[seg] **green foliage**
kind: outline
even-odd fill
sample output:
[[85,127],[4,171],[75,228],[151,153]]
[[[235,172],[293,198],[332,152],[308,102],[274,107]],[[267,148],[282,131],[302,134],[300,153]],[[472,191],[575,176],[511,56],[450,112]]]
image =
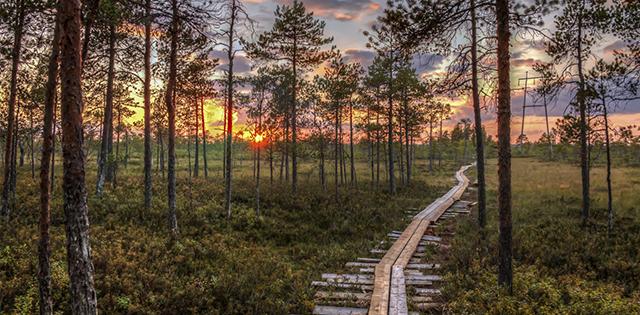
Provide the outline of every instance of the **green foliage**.
[[[254,183],[251,177],[251,162],[245,161],[236,166],[232,219],[227,219],[223,206],[223,185],[215,172],[209,179],[199,178],[187,179],[186,161],[179,162],[177,187],[178,219],[181,226],[179,241],[172,243],[166,223],[166,181],[154,177],[154,200],[150,211],[143,211],[141,164],[134,158],[127,168],[120,168],[118,187],[114,189],[108,186],[102,199],[89,194],[92,253],[99,310],[109,314],[167,314],[190,313],[223,314],[270,314],[309,313],[313,305],[313,289],[309,286],[324,270],[341,270],[345,262],[364,254],[391,229],[401,228],[405,208],[423,206],[448,188],[453,167],[448,164],[430,177],[420,175],[414,185],[399,190],[398,196],[391,197],[383,191],[369,190],[365,163],[359,164],[361,189],[343,189],[339,203],[312,180],[301,185],[295,198],[286,182],[269,184],[267,172],[263,173],[262,197],[263,215],[257,218],[254,209]],[[3,241],[0,250],[0,313],[38,313],[37,263],[38,213],[34,211],[38,206],[37,186],[25,169],[19,169],[17,199],[21,201],[9,222],[0,222],[0,237]],[[58,177],[52,205],[52,276],[54,308],[57,312],[70,313],[64,230],[60,182]],[[91,163],[87,170],[89,187],[93,187],[95,165]],[[316,163],[303,163],[300,174],[311,172]],[[426,174],[423,160],[418,162],[418,172]]]
[[[600,167],[592,169],[592,177],[594,204],[594,218],[585,229],[580,226],[579,189],[579,174],[576,169],[567,165],[536,162],[530,159],[515,159],[513,179],[514,198],[513,213],[514,295],[510,296],[498,289],[495,268],[497,264],[497,212],[490,202],[496,198],[495,190],[488,190],[488,222],[484,241],[480,237],[481,233],[472,216],[459,224],[451,253],[451,263],[446,267],[448,271],[445,293],[450,302],[449,311],[454,314],[632,314],[640,312],[640,296],[637,292],[640,287],[640,253],[637,249],[640,245],[640,231],[638,217],[633,215],[637,210],[638,197],[632,194],[637,184],[634,179],[638,174],[638,169],[628,168],[613,169],[617,192],[614,197],[615,219],[615,234],[607,235],[603,171]],[[495,187],[496,176],[488,176],[488,187]],[[488,162],[488,175],[495,174],[493,163]]]

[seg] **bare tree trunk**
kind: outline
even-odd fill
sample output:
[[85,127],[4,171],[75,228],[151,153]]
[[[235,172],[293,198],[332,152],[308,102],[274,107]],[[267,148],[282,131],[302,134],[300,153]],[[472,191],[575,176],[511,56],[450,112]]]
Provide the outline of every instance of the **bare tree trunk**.
[[200,108],[201,112],[202,132],[202,147],[203,163],[204,175],[206,179],[208,176],[207,152],[206,143],[207,145],[206,130],[205,120],[204,109],[204,98],[201,98],[201,104]]
[[[297,37],[293,35],[293,49],[292,68],[293,72],[292,97],[291,119],[292,137],[291,147],[292,169],[292,188],[294,195],[297,191],[297,49],[298,51],[297,42]],[[288,164],[287,169],[288,171]]]
[[176,174],[175,165],[176,161],[175,146],[175,135],[176,131],[175,118],[175,109],[174,92],[176,83],[177,65],[178,31],[179,21],[178,0],[172,0],[172,9],[173,15],[171,29],[170,57],[169,62],[169,75],[165,100],[168,113],[169,132],[168,141],[168,204],[169,210],[168,214],[169,220],[169,226],[173,237],[177,237],[178,231],[178,227],[176,209]]
[[106,102],[103,117],[103,125],[101,139],[101,144],[98,162],[98,174],[96,184],[96,196],[102,196],[105,182],[111,170],[109,159],[110,147],[110,141],[112,137],[113,111],[113,91],[115,71],[115,54],[116,32],[116,26],[112,23],[109,29],[109,60],[107,80]]
[[195,104],[195,141],[194,154],[195,158],[194,163],[194,177],[198,177],[199,175],[199,138],[198,134],[199,130],[199,109],[197,97],[195,100],[194,98]]
[[82,117],[83,103],[81,86],[81,60],[80,37],[81,33],[80,2],[72,0],[61,0],[59,13],[62,33],[61,40],[62,62],[61,68],[62,98],[62,117],[64,173],[63,181],[64,201],[64,211],[66,219],[67,254],[71,293],[71,308],[72,314],[97,314],[97,304],[96,293],[94,289],[93,270],[89,233],[89,223],[87,201],[87,193],[85,183],[85,158],[83,148],[83,124]]
[[339,159],[339,117],[340,113],[339,112],[339,108],[336,103],[335,118],[335,128],[334,151],[334,177],[335,199],[337,203],[339,199],[339,171],[338,167]]
[[225,179],[225,207],[227,211],[227,217],[231,218],[231,202],[232,182],[231,178],[232,174],[232,147],[233,125],[233,113],[234,103],[233,94],[234,90],[233,85],[234,75],[233,71],[234,61],[234,50],[233,45],[235,41],[234,28],[236,20],[237,9],[235,0],[231,0],[231,14],[229,23],[228,37],[228,41],[227,45],[228,51],[227,55],[228,59],[227,84],[227,141]]
[[409,184],[411,179],[411,148],[409,136],[410,132],[410,129],[408,117],[408,100],[405,100],[404,110],[405,120],[405,143],[406,151],[405,155],[406,161],[406,184]]
[[55,107],[55,96],[57,92],[57,88],[58,66],[60,49],[60,29],[59,16],[56,16],[51,52],[48,67],[48,73],[44,104],[44,119],[42,145],[42,151],[40,169],[40,214],[39,225],[40,237],[38,245],[38,263],[39,303],[41,315],[49,315],[53,314],[52,290],[51,283],[50,256],[51,252],[50,235],[51,212],[50,209],[51,187],[49,174],[51,166],[53,147],[53,119]]
[[24,0],[20,0],[17,4],[17,16],[16,23],[14,27],[14,40],[12,52],[12,66],[10,82],[10,87],[8,109],[6,136],[5,140],[4,177],[2,195],[2,203],[0,213],[8,217],[13,206],[10,201],[12,174],[14,171],[12,167],[12,163],[14,137],[15,111],[17,95],[17,78],[21,54],[23,30],[26,16]]
[[586,224],[589,217],[590,199],[589,186],[590,188],[589,169],[588,144],[587,141],[587,123],[585,81],[583,70],[582,29],[582,7],[581,11],[578,15],[577,28],[578,28],[577,51],[577,63],[579,82],[577,97],[580,115],[580,150],[581,168],[582,190],[582,214],[581,212],[583,226]]
[[472,33],[471,47],[472,57],[472,90],[473,98],[474,118],[476,141],[476,162],[478,189],[477,193],[478,203],[478,222],[480,227],[484,228],[486,224],[486,194],[484,156],[484,138],[482,124],[478,80],[478,67],[477,44],[477,30],[476,19],[475,0],[471,0],[471,11]]
[[496,0],[497,32],[498,44],[497,48],[498,62],[498,175],[499,179],[498,196],[499,222],[499,261],[498,284],[506,288],[512,295],[512,242],[511,201],[511,156],[510,121],[511,117],[510,100],[510,76],[509,72],[510,62],[509,44],[510,40],[509,19],[509,7],[508,0]]
[[144,202],[144,206],[147,211],[150,209],[152,200],[152,176],[151,172],[152,168],[151,125],[151,69],[151,29],[152,23],[151,0],[145,0],[145,41],[144,64],[144,175],[145,179]]
[[350,131],[349,129],[350,135],[350,173],[351,185],[355,187],[357,184],[357,179],[355,165],[354,149],[353,132],[353,105],[351,101],[349,104],[349,123]]
[[389,191],[392,195],[396,193],[396,187],[394,177],[394,161],[393,138],[393,95],[392,91],[393,75],[393,62],[390,62],[389,75],[388,90],[388,129],[388,169]]
[[382,137],[380,133],[380,115],[378,112],[376,115],[376,187],[379,187],[380,181],[380,167],[381,153],[380,155],[381,141]]
[[430,173],[431,172],[433,171],[433,120],[431,119],[430,118],[429,125],[429,165],[428,169]]
[[607,227],[608,235],[611,235],[613,228],[613,218],[612,195],[611,162],[610,141],[609,126],[607,105],[604,97],[602,97],[602,101],[605,127],[605,135],[606,155],[606,159],[607,167],[606,171],[607,191],[607,197],[608,195],[607,204],[608,214]]

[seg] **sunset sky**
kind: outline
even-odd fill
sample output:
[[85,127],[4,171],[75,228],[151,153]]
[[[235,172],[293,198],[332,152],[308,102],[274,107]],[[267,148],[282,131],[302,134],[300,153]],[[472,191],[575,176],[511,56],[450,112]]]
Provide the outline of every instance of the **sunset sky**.
[[[348,61],[363,63],[365,67],[369,65],[374,57],[374,53],[366,47],[366,39],[362,34],[364,30],[369,30],[386,5],[383,0],[307,0],[303,2],[308,10],[312,11],[327,24],[325,34],[334,37],[334,43],[342,52]],[[513,40],[511,52],[512,62],[512,88],[522,87],[517,79],[524,76],[529,70],[529,76],[536,76],[530,68],[534,63],[549,60],[544,51],[544,46],[539,39],[533,39],[516,36]],[[274,19],[273,12],[278,4],[291,3],[287,0],[245,0],[250,16],[257,21],[257,33],[270,29]],[[623,104],[614,109],[610,119],[614,125],[623,125],[638,124],[640,120],[640,101]],[[527,109],[525,132],[530,140],[536,140],[545,129],[544,108]],[[424,56],[415,60],[414,64],[419,72],[426,74],[443,70],[448,60],[439,56]],[[515,89],[512,94],[512,107],[513,119],[512,136],[514,140],[519,134],[522,115],[523,92]],[[556,121],[565,111],[572,93],[564,93],[555,101],[549,104],[550,126],[554,126]],[[449,127],[461,118],[472,118],[472,110],[468,98],[464,97],[450,101],[455,111],[455,117],[448,123]],[[597,56],[612,57],[613,51],[625,48],[623,43],[611,38],[603,38],[597,48],[592,51]],[[238,56],[235,61],[236,71],[241,74],[251,72],[251,64],[245,56]],[[490,109],[484,113],[485,127],[491,136],[496,133],[494,112]],[[216,108],[209,108],[207,117],[211,126],[221,126],[219,118],[222,112]],[[544,27],[550,32],[553,28],[553,16],[548,16]],[[223,64],[227,61],[223,53],[221,51],[213,53]],[[240,128],[246,119],[241,112],[238,118]],[[531,104],[535,96],[529,93],[528,103]]]

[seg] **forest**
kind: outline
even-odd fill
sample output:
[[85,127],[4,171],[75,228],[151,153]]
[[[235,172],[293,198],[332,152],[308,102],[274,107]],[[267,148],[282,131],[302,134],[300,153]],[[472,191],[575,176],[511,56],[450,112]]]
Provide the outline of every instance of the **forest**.
[[0,0],[0,314],[504,314],[640,314],[640,1],[629,0]]

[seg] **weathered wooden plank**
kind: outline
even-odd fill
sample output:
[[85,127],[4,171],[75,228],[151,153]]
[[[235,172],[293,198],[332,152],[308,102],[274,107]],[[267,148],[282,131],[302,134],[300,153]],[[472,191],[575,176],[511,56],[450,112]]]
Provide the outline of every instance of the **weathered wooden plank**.
[[353,302],[360,304],[365,305],[370,298],[372,293],[364,292],[351,292],[329,291],[317,291],[315,295],[315,299],[326,300],[341,300]]
[[366,291],[370,291],[374,290],[372,285],[362,284],[344,283],[325,281],[313,281],[311,285],[317,287],[339,288],[342,289],[356,289]]
[[[401,234],[397,231],[389,233],[389,237],[396,240],[375,268],[374,290],[371,297],[371,302],[369,310],[369,315],[387,314],[391,313],[400,315],[407,314],[406,305],[406,294],[398,294],[404,292],[398,287],[400,282],[406,283],[403,272],[397,272],[408,267],[414,253],[418,248],[422,239],[430,224],[437,220],[455,201],[459,199],[468,184],[468,180],[463,174],[470,166],[461,168],[456,174],[458,184],[419,213],[415,215],[408,227]],[[421,269],[419,264],[413,264],[412,269]],[[415,288],[424,290],[426,288]]]
[[332,306],[316,305],[313,310],[313,314],[318,315],[366,315],[369,310],[366,308],[360,308],[342,307]]

